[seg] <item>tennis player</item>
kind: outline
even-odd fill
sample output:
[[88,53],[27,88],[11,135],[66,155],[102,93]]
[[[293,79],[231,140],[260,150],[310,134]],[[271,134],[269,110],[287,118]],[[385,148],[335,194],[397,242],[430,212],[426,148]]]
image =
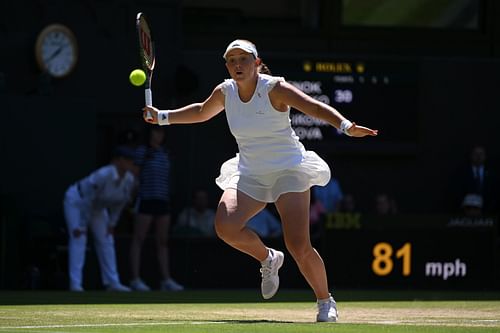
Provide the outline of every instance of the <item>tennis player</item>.
[[[352,137],[377,136],[377,130],[357,125],[344,117],[335,109],[308,96],[281,78],[260,73],[261,69],[267,69],[260,59],[255,45],[250,41],[238,39],[230,43],[223,54],[229,74],[231,78],[218,85],[204,102],[192,104],[175,110],[159,110],[154,107],[144,107],[144,121],[161,125],[205,122],[225,110],[230,129],[238,144],[239,153],[222,165],[220,174],[215,183],[224,191],[217,208],[215,226],[217,235],[229,245],[251,256],[260,262],[262,275],[261,290],[264,298],[268,299],[274,296],[279,286],[278,271],[284,262],[284,254],[280,251],[267,247],[254,231],[246,227],[247,221],[265,207],[266,203],[274,203],[280,215],[286,247],[316,295],[318,310],[316,321],[321,322],[336,322],[338,317],[335,300],[329,292],[325,267],[321,257],[311,244],[309,230],[310,187],[314,185],[324,186],[330,180],[330,168],[315,152],[305,150],[291,126],[289,115],[291,107],[311,116],[325,121]],[[153,119],[146,119],[147,111],[152,113]]]

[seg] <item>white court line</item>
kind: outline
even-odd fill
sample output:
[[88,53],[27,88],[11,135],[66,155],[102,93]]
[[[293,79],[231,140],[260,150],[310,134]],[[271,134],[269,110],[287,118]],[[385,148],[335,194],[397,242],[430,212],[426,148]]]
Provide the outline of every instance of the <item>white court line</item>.
[[[45,330],[35,330],[27,329],[25,330],[17,330],[14,332],[19,333],[68,333],[68,331],[59,331],[49,330],[51,331]],[[3,332],[1,329],[0,332]],[[8,330],[7,332],[9,332]]]
[[54,328],[64,328],[87,327],[102,327],[125,326],[151,326],[174,325],[190,324],[193,325],[216,324],[224,324],[228,322],[222,321],[173,321],[171,322],[158,322],[154,323],[148,322],[127,323],[89,324],[74,324],[62,325],[64,324],[56,325],[38,325],[16,326],[0,326],[0,330],[15,329],[31,329]]

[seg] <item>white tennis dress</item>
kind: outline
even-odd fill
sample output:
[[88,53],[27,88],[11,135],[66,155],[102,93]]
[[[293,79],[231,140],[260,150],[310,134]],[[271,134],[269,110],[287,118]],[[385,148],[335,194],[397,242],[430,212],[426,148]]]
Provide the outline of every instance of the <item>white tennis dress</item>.
[[237,83],[230,78],[223,83],[222,91],[225,96],[225,109],[229,127],[238,144],[239,152],[235,157],[225,162],[221,167],[220,174],[216,181],[217,185],[222,189],[232,188],[240,191],[259,201],[266,202],[275,202],[281,194],[291,192],[303,192],[315,185],[325,186],[330,178],[330,168],[315,152],[306,150],[292,128],[289,115],[290,111],[280,112],[273,107],[270,101],[268,93],[279,81],[284,81],[283,77],[275,77],[263,74],[259,74],[256,90],[249,102],[243,103],[239,97]]

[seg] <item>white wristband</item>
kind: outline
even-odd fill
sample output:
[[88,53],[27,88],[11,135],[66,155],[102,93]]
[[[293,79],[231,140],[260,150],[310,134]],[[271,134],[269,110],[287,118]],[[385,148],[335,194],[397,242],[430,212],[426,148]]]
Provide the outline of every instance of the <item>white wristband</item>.
[[351,136],[352,135],[348,133],[348,131],[353,125],[354,124],[350,121],[346,119],[345,119],[341,122],[340,126],[340,130],[345,134],[349,136]]
[[170,111],[168,110],[161,110],[163,111],[158,111],[158,124],[161,125],[168,125],[170,124],[169,119],[169,115]]

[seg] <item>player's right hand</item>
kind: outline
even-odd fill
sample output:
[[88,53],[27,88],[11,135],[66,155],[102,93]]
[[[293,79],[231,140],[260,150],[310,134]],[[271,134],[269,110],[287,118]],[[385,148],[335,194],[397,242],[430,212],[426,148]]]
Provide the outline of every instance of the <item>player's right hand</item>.
[[158,109],[152,106],[145,106],[143,109],[143,119],[147,122],[153,124],[158,124]]

